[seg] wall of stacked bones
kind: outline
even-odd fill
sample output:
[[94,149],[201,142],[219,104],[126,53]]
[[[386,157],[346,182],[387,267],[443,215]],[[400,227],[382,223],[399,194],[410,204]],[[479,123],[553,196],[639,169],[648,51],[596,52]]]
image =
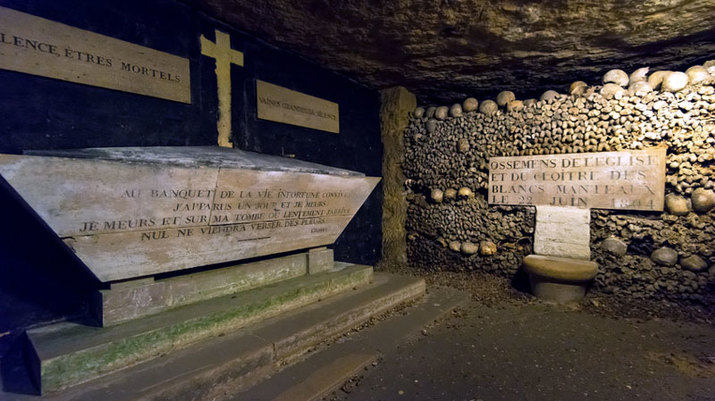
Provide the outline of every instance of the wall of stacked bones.
[[488,158],[495,156],[518,156],[615,151],[667,146],[665,208],[662,213],[618,210],[591,210],[591,253],[599,268],[592,290],[633,298],[666,299],[677,302],[715,305],[715,60],[684,71],[651,71],[641,68],[629,74],[621,70],[609,70],[599,83],[574,82],[564,93],[549,90],[538,99],[521,99],[511,91],[500,92],[493,100],[468,99],[450,106],[428,106],[415,108],[405,133],[405,156],[403,165],[408,204],[406,225],[408,258],[411,265],[430,270],[482,271],[512,278],[520,267],[522,258],[532,252],[535,210],[527,206],[491,206],[487,204]]

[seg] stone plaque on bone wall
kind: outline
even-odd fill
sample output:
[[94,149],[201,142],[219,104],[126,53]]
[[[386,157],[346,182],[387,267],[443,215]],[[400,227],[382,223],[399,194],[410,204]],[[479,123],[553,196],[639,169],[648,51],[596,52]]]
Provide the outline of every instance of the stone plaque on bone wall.
[[305,127],[339,134],[339,104],[312,96],[263,81],[257,79],[256,83],[257,103],[257,117],[261,119]]
[[664,197],[666,148],[655,148],[646,150],[514,157],[493,157],[489,159],[489,178],[488,203],[494,205],[543,205],[584,208],[617,209],[658,211],[663,210]]
[[72,82],[133,93],[191,104],[189,64],[188,59],[73,27],[0,6],[0,68]]
[[229,149],[209,147],[147,148],[113,148],[46,152],[54,156],[0,155],[0,174],[101,281],[111,281],[331,244],[336,240],[380,180],[350,171],[310,163]]

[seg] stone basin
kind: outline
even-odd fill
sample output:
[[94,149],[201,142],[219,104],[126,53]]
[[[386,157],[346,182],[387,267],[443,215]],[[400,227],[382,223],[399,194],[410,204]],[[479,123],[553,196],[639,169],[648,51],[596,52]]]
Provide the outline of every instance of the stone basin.
[[596,275],[598,268],[597,263],[587,260],[532,254],[525,257],[523,261],[523,268],[529,274],[532,291],[535,296],[546,301],[558,303],[566,303],[578,301],[584,297],[587,287]]

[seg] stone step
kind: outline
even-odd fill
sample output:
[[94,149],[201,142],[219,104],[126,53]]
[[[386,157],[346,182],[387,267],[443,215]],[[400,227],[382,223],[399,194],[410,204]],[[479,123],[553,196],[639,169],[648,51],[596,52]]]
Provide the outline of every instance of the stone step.
[[29,345],[26,358],[30,367],[30,376],[43,393],[54,392],[120,370],[183,348],[204,339],[230,333],[235,330],[290,310],[324,299],[355,287],[368,285],[372,279],[372,268],[368,266],[337,264],[338,268],[332,271],[298,277],[252,290],[184,306],[158,314],[110,327],[102,328],[67,322],[28,331]]
[[382,353],[394,348],[407,337],[418,333],[423,328],[458,306],[469,301],[469,294],[449,288],[441,288],[432,291],[419,303],[406,309],[402,313],[352,335],[345,341],[337,343],[282,371],[255,386],[234,396],[230,401],[250,400],[255,401],[291,401],[296,400],[307,401],[320,399],[342,385],[348,379],[359,373],[366,366],[380,358]]
[[191,400],[195,401],[227,399],[246,386],[288,365],[307,350],[326,339],[348,330],[402,303],[421,297],[425,290],[424,280],[376,272],[371,283],[341,294],[302,307],[232,332],[228,331],[185,348],[85,383],[43,397],[0,393],[0,398],[16,401],[42,400],[53,401],[97,401]]

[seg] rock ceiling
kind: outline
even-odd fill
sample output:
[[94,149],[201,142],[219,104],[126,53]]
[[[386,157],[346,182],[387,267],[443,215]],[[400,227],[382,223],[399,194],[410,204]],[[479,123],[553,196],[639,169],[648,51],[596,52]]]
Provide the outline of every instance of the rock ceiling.
[[494,98],[500,90],[513,90],[521,98],[536,95],[548,89],[566,92],[570,82],[580,79],[592,84],[599,82],[601,75],[611,68],[621,68],[629,71],[644,66],[659,69],[684,69],[693,64],[715,58],[715,0],[559,0],[539,1],[517,0],[361,0],[185,0],[210,15],[283,48],[291,50],[374,88],[402,85],[416,94],[421,102],[451,102],[470,96]]

